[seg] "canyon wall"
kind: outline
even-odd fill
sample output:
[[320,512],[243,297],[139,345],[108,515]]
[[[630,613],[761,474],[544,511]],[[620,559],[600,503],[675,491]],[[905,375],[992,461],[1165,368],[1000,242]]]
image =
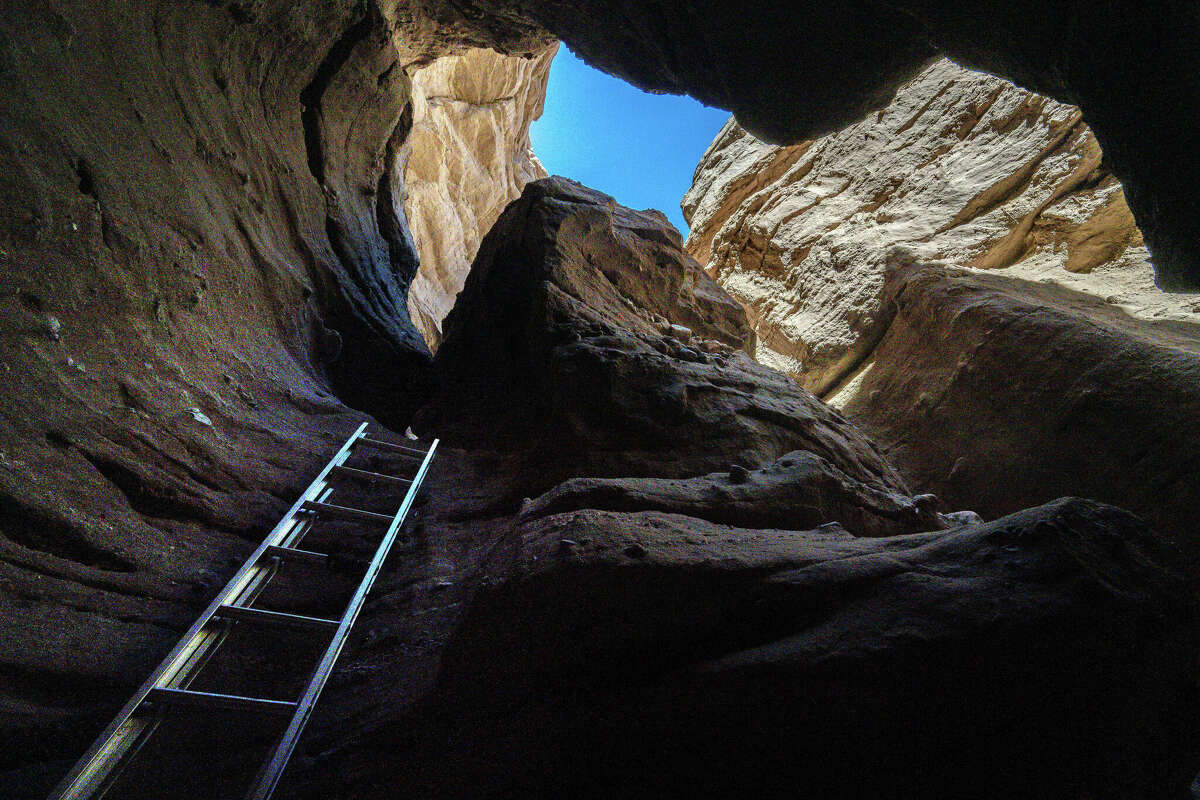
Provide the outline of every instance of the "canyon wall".
[[543,53],[550,37],[515,22],[483,31],[446,6],[320,2],[186,3],[180,2],[4,2],[0,22],[0,559],[0,664],[3,785],[42,795],[82,750],[345,437],[369,414],[403,428],[429,388],[430,353],[405,311],[418,256],[406,223],[398,156],[412,124],[413,76],[439,57],[507,41],[513,61]]
[[[789,749],[757,758],[755,730],[789,743],[795,724],[704,724],[661,771],[644,754],[671,736],[634,737],[645,697],[680,699],[659,707],[654,731],[688,730],[688,708],[800,709],[800,726],[847,695],[861,699],[835,729],[888,712],[887,741],[908,737],[914,713],[930,725],[911,751],[874,748],[881,776],[908,759],[959,751],[964,707],[997,761],[958,761],[1018,794],[1029,777],[996,770],[1023,763],[1092,796],[1164,796],[1194,774],[1194,613],[1162,537],[1122,512],[1083,500],[1052,504],[957,536],[935,509],[850,420],[739,352],[753,341],[739,307],[699,273],[661,219],[596,202],[585,190],[541,187],[517,208],[534,220],[564,220],[543,199],[570,206],[562,239],[604,258],[641,253],[646,261],[546,264],[548,233],[509,217],[486,252],[516,259],[487,266],[438,365],[406,310],[420,255],[407,219],[403,153],[417,121],[414,83],[424,68],[438,97],[436,59],[486,49],[537,60],[559,35],[592,62],[655,90],[684,91],[737,110],[747,129],[788,141],[829,133],[887,105],[896,89],[944,50],[1083,107],[1121,178],[1163,283],[1195,284],[1196,163],[1187,158],[1195,120],[1161,110],[1192,107],[1195,5],[1019,3],[540,2],[536,0],[203,0],[0,2],[0,446],[0,784],[14,796],[43,797],[354,426],[373,417],[400,430],[423,405],[422,420],[454,441],[409,532],[412,550],[392,564],[292,772],[317,797],[394,792],[401,778],[447,783],[510,771],[553,794],[563,757],[576,759],[586,787],[606,787],[597,748],[619,745],[621,790],[652,773],[682,783],[724,762],[712,742],[745,742],[745,770],[710,775],[743,787],[791,762]],[[598,639],[565,638],[543,663],[566,727],[542,728],[523,697],[521,653],[496,664],[504,715],[521,730],[589,732],[591,719],[632,719],[598,740],[572,736],[503,754],[505,735],[456,712],[483,666],[470,654],[496,652],[488,620],[538,610],[560,631],[605,612]],[[241,724],[218,719],[214,759],[183,749],[191,775],[167,784],[181,796],[207,795],[189,778],[233,781],[222,759],[251,760]],[[632,692],[605,704],[605,675],[575,671],[594,641],[612,643],[610,665],[642,664]],[[998,708],[965,684],[946,709],[926,704],[932,687],[992,665]],[[829,665],[848,680],[820,682],[830,701],[780,703],[771,676],[804,687],[829,678]],[[496,397],[450,414],[486,355]],[[425,700],[437,724],[424,728],[401,714]],[[298,613],[327,613],[316,590],[294,599]],[[993,624],[999,652],[977,649],[971,634]],[[516,623],[507,642],[527,653],[538,637]],[[461,758],[441,758],[438,732],[450,730]],[[630,262],[669,282],[641,287]],[[932,685],[919,682],[929,663],[948,665]],[[365,547],[360,530],[335,543],[351,551]],[[664,576],[683,579],[679,596],[660,592]],[[532,402],[526,419],[506,398]],[[502,68],[534,75],[533,61]],[[876,694],[879,674],[900,677]],[[1061,751],[1058,765],[1029,759]]]
[[786,372],[818,394],[828,394],[858,366],[877,342],[890,316],[882,297],[888,248],[902,245],[917,259],[945,261],[1027,279],[1048,281],[1097,296],[1134,314],[1155,319],[1200,320],[1200,295],[1167,295],[1154,287],[1150,256],[1117,181],[1078,109],[1024,91],[1004,81],[942,61],[931,66],[903,87],[889,106],[838,133],[784,148],[755,139],[731,120],[706,152],[682,205],[691,228],[687,248],[748,309],[759,337],[759,359]]
[[[1010,83],[940,60],[903,87],[889,106],[836,134],[784,147],[761,143],[731,120],[705,153],[682,207],[692,226],[687,248],[747,309],[758,336],[757,356],[850,413],[881,442],[913,483],[994,516],[1069,493],[1100,498],[1135,510],[1196,544],[1187,522],[1189,501],[1200,491],[1187,470],[1171,480],[1181,435],[1191,448],[1200,399],[1192,389],[1200,335],[1200,295],[1163,293],[1155,286],[1151,257],[1104,154],[1078,109],[1019,89]],[[947,279],[937,268],[917,279],[912,273],[939,261],[970,271]],[[1123,432],[1102,448],[1079,425]],[[1076,393],[1105,401],[1077,407]],[[1147,388],[1152,373],[1162,382],[1162,392]],[[1153,401],[1164,392],[1175,397],[1169,404]]]
[[443,57],[412,74],[412,127],[398,154],[398,171],[403,174],[404,208],[421,263],[408,293],[409,316],[431,348],[440,341],[442,321],[452,307],[482,239],[508,203],[515,199],[528,181],[546,177],[546,172],[530,148],[529,125],[541,115],[550,65],[558,46],[553,46],[530,58],[502,55],[492,50],[476,48],[459,55]]

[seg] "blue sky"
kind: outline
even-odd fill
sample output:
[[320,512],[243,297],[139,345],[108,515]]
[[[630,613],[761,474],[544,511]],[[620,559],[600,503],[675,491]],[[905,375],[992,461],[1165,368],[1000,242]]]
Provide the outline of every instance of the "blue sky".
[[590,67],[562,46],[551,67],[544,115],[530,128],[533,150],[550,173],[562,175],[613,196],[620,204],[637,209],[658,208],[684,233],[688,232],[679,207],[700,157],[730,115],[727,111],[706,107],[689,97],[648,94]]

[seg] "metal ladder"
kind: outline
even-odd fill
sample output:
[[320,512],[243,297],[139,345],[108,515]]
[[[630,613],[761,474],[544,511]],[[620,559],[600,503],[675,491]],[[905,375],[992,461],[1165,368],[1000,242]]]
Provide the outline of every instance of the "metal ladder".
[[[122,769],[158,727],[164,712],[175,708],[199,710],[241,710],[290,718],[290,722],[245,797],[249,800],[267,800],[273,792],[371,588],[393,544],[432,461],[439,440],[424,451],[367,437],[367,423],[363,423],[347,440],[267,537],[223,588],[178,643],[50,795],[51,800],[99,798],[111,787]],[[324,631],[333,636],[298,700],[287,701],[194,691],[187,688],[227,636],[233,625],[240,622]],[[257,609],[252,605],[283,562],[326,563],[329,555],[303,549],[298,546],[318,518],[333,518],[388,526],[364,575],[340,619],[329,619]],[[391,516],[328,503],[335,478],[376,481],[409,486],[398,511]],[[359,446],[400,454],[420,462],[412,478],[404,478],[343,466]]]

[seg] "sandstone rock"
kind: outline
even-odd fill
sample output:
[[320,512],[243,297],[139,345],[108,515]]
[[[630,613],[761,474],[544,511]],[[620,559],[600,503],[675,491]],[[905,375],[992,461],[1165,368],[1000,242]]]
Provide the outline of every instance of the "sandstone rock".
[[742,309],[683,252],[680,236],[659,212],[631,212],[606,196],[557,177],[529,184],[521,198],[509,207],[485,239],[458,304],[447,319],[444,340],[435,361],[440,386],[418,417],[416,425],[457,445],[547,453],[540,492],[569,477],[588,475],[692,476],[725,468],[732,461],[763,465],[794,449],[811,450],[851,477],[885,490],[904,491],[867,439],[784,376],[756,364],[741,352],[702,358],[659,334],[662,319],[688,328],[696,335],[746,347],[752,339]]
[[[430,356],[406,314],[408,286],[418,266],[396,164],[407,136],[412,71],[474,47],[532,56],[566,30],[597,60],[665,87],[736,102],[752,129],[793,137],[818,135],[879,106],[941,46],[965,53],[984,36],[974,60],[1083,104],[1119,170],[1143,177],[1126,188],[1164,275],[1184,275],[1194,260],[1195,172],[1171,141],[1191,143],[1191,115],[1149,115],[1148,109],[1187,109],[1196,92],[1188,52],[1195,40],[1186,11],[1168,15],[1153,4],[1112,3],[1064,26],[1061,5],[944,4],[847,5],[547,3],[534,1],[248,0],[195,3],[73,2],[7,3],[0,19],[0,566],[1,784],[6,795],[42,797],[108,719],[334,447],[369,412],[402,428],[426,397]],[[621,289],[587,291],[646,297],[642,312],[600,302],[581,313],[547,281],[544,308],[568,320],[564,336],[580,342],[579,358],[612,365],[573,373],[613,380],[616,389],[562,381],[509,391],[547,368],[491,371],[496,398],[554,404],[552,422],[583,420],[578,433],[531,440],[541,451],[446,453],[411,529],[413,550],[395,558],[288,779],[315,798],[393,793],[404,778],[368,748],[354,761],[343,750],[427,697],[443,652],[474,592],[511,574],[515,506],[566,478],[590,475],[692,477],[743,462],[757,468],[795,449],[809,449],[858,482],[903,495],[903,484],[854,427],[738,354],[718,349],[701,361],[682,361],[669,344],[637,333],[664,317],[736,348],[748,340],[732,304],[700,279],[701,300],[668,301],[675,284],[639,289],[630,272],[613,271]],[[1084,712],[1084,734],[1120,729],[1139,706],[1157,714],[1142,730],[1145,744],[1166,736],[1160,771],[1130,746],[1132,774],[1168,775],[1173,747],[1188,737],[1140,691],[1139,670],[1162,664],[1156,685],[1181,714],[1168,628],[1188,616],[1171,608],[1159,638],[1136,642],[1136,664],[1098,648],[1088,665],[1111,682],[1075,680],[1093,702],[1116,684],[1134,701],[1096,725]],[[142,797],[240,796],[235,779],[269,737],[220,719],[206,749],[181,741],[183,775],[134,785]],[[622,535],[621,564],[654,565],[663,543]],[[294,589],[287,599],[312,606],[328,603],[344,581],[332,572],[319,592]],[[616,210],[612,238],[659,236],[658,222],[628,221]],[[627,440],[599,438],[613,397],[629,404],[612,415],[632,432]],[[338,566],[350,569],[368,542],[343,531]],[[478,415],[463,440],[494,441],[497,417]],[[907,697],[896,687],[863,680],[850,695]],[[1013,25],[952,25],[979,8]],[[660,411],[690,406],[644,447]],[[263,648],[245,663],[266,676],[276,649]],[[1147,629],[1117,614],[1118,636],[1138,637]],[[520,353],[525,328],[501,328],[513,350]],[[406,741],[382,736],[391,755]],[[673,266],[649,274],[688,277]]]
[[[390,775],[412,776],[426,797],[481,796],[691,796],[951,797],[1160,797],[1181,796],[1191,780],[1195,725],[1194,612],[1174,555],[1133,516],[1099,504],[1067,499],[1003,519],[950,532],[879,539],[722,526],[685,516],[652,512],[576,511],[527,520],[515,528],[510,579],[476,595],[445,653],[437,694],[422,712],[380,730],[342,763],[350,771],[371,760]],[[559,546],[568,534],[578,546]]]
[[[514,55],[542,49],[549,37],[515,21],[484,32],[425,5],[285,2],[162,4],[118,1],[99,4],[6,4],[0,20],[0,414],[0,736],[0,794],[44,797],[232,572],[338,445],[366,416],[351,405],[402,424],[421,399],[431,355],[407,319],[405,294],[417,259],[403,226],[399,187],[388,178],[411,89],[405,67],[503,38]],[[343,346],[330,348],[331,330]]]
[[789,373],[817,394],[826,394],[854,370],[879,339],[890,312],[881,299],[889,247],[903,245],[914,259],[936,259],[1040,281],[1050,281],[1102,297],[1115,296],[1128,311],[1145,317],[1195,320],[1196,296],[1163,294],[1154,287],[1151,261],[1118,183],[1076,108],[1025,92],[1006,82],[940,60],[902,88],[890,105],[862,122],[824,138],[788,147],[767,146],[730,122],[707,151],[682,206],[691,226],[688,249],[717,280],[746,306],[759,338],[758,359]]
[[583,0],[571,4],[527,0],[477,0],[473,5],[535,20],[569,44],[589,62],[651,91],[686,92],[709,104],[733,110],[747,131],[772,142],[791,144],[839,130],[888,105],[896,91],[940,53],[1066,103],[1079,104],[1103,146],[1151,249],[1158,285],[1173,292],[1200,288],[1200,245],[1193,232],[1200,213],[1200,163],[1188,156],[1200,125],[1197,115],[1189,112],[1200,93],[1195,43],[1200,37],[1200,14],[1188,2],[1148,3],[1126,0],[1098,4],[1036,0],[906,0],[796,4],[779,0],[707,3],[699,14],[692,3],[668,2],[649,4],[627,0]]
[[911,483],[933,491],[952,506],[973,508],[989,518],[1066,494],[1093,497],[1137,512],[1193,556],[1200,555],[1195,519],[1200,477],[1192,466],[1200,442],[1200,327],[1188,323],[1140,320],[1099,299],[1050,284],[1033,284],[1000,274],[974,272],[935,265],[917,265],[895,275],[887,288],[887,302],[895,314],[863,373],[837,399],[847,415],[872,434]]
[[408,307],[412,320],[431,348],[440,341],[441,323],[461,289],[482,238],[509,203],[517,198],[526,183],[548,175],[531,150],[529,125],[541,115],[550,64],[558,45],[554,45],[531,58],[502,55],[491,50],[476,48],[459,55],[443,57],[412,73],[412,127],[398,154],[396,170],[403,176],[404,209],[420,258],[420,267],[409,290]]

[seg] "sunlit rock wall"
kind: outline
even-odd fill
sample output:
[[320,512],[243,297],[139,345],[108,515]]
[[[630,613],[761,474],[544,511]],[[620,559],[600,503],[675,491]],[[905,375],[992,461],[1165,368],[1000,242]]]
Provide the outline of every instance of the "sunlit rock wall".
[[1200,296],[1164,294],[1155,288],[1149,252],[1096,140],[1076,108],[1022,90],[1003,80],[963,69],[944,59],[932,65],[899,91],[892,104],[840,132],[787,147],[768,145],[752,137],[731,120],[706,152],[682,206],[692,228],[687,248],[725,288],[745,305],[758,335],[760,360],[787,372],[816,393],[827,393],[856,369],[882,335],[890,313],[882,297],[887,250],[905,245],[916,258],[990,270],[1030,280],[1052,282],[1100,297],[1134,314],[1157,319],[1200,320]]
[[412,99],[413,126],[398,163],[407,193],[404,205],[420,257],[420,267],[409,292],[408,306],[412,320],[432,348],[440,341],[442,321],[453,305],[482,239],[506,206],[519,195],[525,184],[548,174],[530,149],[529,128],[542,112],[549,69],[558,45],[553,45],[531,58],[502,55],[490,49],[473,49],[461,55],[443,57],[413,74]]

